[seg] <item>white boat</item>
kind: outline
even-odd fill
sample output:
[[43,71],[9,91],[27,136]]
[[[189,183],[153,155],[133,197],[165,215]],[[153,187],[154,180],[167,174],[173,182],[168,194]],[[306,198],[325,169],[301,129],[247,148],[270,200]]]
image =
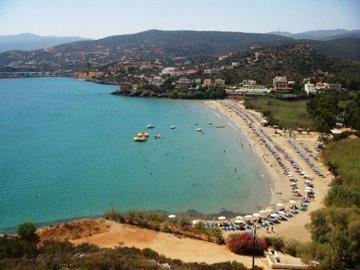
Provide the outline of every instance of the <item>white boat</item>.
[[173,125],[169,127],[171,128],[169,129],[175,129],[177,127]]
[[147,127],[148,129],[152,129],[156,127],[155,126],[151,124],[148,124]]
[[197,128],[196,131],[201,132],[202,130],[202,128]]

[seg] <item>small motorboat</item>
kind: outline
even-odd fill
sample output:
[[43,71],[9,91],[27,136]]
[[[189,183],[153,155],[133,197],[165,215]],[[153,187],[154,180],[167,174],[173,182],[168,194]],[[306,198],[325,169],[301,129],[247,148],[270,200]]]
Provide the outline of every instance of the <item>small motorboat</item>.
[[147,127],[148,129],[152,129],[156,127],[155,126],[151,124],[148,124]]
[[197,128],[196,131],[201,132],[202,130],[202,128]]
[[156,134],[155,136],[154,134],[155,139],[159,139],[160,138],[160,134]]
[[209,126],[210,125],[214,124],[212,122],[208,122]]
[[143,142],[147,141],[147,138],[145,137],[137,136],[132,139],[136,142]]
[[169,129],[175,129],[177,127],[173,125],[169,127],[171,128]]

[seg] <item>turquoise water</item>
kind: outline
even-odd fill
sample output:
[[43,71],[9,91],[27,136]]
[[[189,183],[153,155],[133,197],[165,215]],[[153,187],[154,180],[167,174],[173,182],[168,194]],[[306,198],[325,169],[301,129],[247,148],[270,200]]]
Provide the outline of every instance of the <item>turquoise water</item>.
[[[228,119],[216,112],[196,102],[159,99],[118,97],[109,94],[116,86],[101,85],[65,78],[38,78],[34,79],[0,79],[0,231],[26,221],[45,223],[58,220],[100,215],[112,207],[122,210],[134,209],[165,210],[171,212],[185,211],[191,209],[206,213],[217,213],[224,209],[236,212],[253,212],[270,201],[269,178],[258,157],[254,155],[242,133],[228,125]],[[160,132],[161,138],[156,140],[153,136],[145,143],[136,143],[131,140],[138,131],[145,130],[148,123],[154,124],[157,128],[148,132],[153,135]],[[221,129],[215,128],[216,124],[227,124],[226,128]],[[198,127],[203,129],[203,133],[195,132]],[[170,129],[170,125],[176,125],[176,129]],[[208,125],[210,120],[214,125]]]

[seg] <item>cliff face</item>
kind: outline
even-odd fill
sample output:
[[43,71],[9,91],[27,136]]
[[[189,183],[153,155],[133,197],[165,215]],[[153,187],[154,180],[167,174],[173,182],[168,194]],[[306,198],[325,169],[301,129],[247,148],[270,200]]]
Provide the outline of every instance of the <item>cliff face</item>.
[[73,73],[73,76],[78,79],[85,80],[96,80],[101,77],[104,76],[104,72],[98,71],[77,71]]

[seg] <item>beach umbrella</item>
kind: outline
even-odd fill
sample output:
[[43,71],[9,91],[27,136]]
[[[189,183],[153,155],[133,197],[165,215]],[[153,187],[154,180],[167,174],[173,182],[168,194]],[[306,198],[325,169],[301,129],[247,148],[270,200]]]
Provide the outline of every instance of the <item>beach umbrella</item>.
[[250,219],[254,216],[250,215],[247,215],[243,218],[248,219]]
[[273,211],[271,208],[267,208],[266,210],[265,208],[265,212],[270,213]]
[[266,213],[266,210],[261,210],[258,212],[262,215]]
[[243,220],[239,219],[237,219],[233,222],[237,224],[243,223]]
[[278,213],[282,215],[286,214],[285,213],[284,211],[279,211]]
[[269,216],[273,217],[278,217],[278,214],[274,213]]
[[244,217],[240,216],[236,216],[235,219],[242,219]]
[[194,225],[200,222],[198,221],[200,220],[193,220],[192,223]]
[[281,207],[285,205],[282,203],[277,203],[276,206]]
[[225,220],[227,218],[224,216],[220,216],[219,215],[218,220]]
[[167,217],[171,219],[176,217],[176,215],[172,214]]
[[296,204],[296,201],[294,200],[290,200],[289,203],[292,204]]
[[254,213],[252,216],[257,218],[261,216],[259,213]]

